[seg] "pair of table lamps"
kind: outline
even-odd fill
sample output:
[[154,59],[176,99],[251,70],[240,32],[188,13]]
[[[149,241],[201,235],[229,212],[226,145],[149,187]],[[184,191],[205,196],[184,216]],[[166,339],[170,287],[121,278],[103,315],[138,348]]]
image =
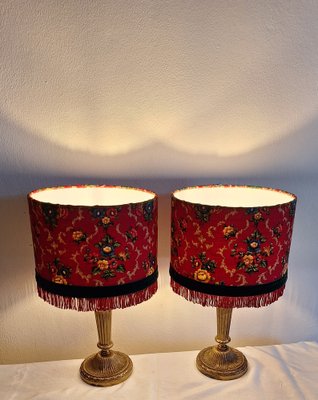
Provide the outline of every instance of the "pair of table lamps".
[[[110,386],[124,381],[131,375],[133,367],[131,359],[123,353],[112,350],[111,329],[111,313],[113,309],[136,305],[150,298],[157,291],[157,231],[158,199],[155,193],[143,189],[115,186],[94,185],[57,187],[35,190],[28,195],[30,217],[36,268],[36,278],[39,296],[53,306],[81,311],[94,311],[97,325],[99,352],[85,359],[80,366],[80,376],[86,383],[99,386]],[[216,307],[217,315],[217,344],[203,350],[198,354],[196,362],[198,369],[204,374],[215,379],[228,380],[240,377],[247,371],[247,360],[241,352],[228,346],[232,309],[238,307],[258,307],[267,305],[278,299],[283,293],[287,277],[287,269],[296,202],[296,196],[281,190],[249,186],[211,185],[177,190],[172,194],[171,207],[171,262],[170,266],[171,286],[174,292],[195,303]]]

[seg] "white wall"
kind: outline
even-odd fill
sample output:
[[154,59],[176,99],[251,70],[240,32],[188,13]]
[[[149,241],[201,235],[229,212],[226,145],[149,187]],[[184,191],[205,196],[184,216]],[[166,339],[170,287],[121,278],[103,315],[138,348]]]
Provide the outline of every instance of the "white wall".
[[97,338],[93,314],[55,309],[35,296],[33,256],[25,195],[34,188],[65,183],[113,183],[143,186],[157,191],[160,197],[160,291],[151,300],[138,306],[113,312],[113,337],[116,347],[131,354],[137,353],[199,349],[213,342],[215,334],[215,311],[191,304],[171,292],[169,285],[169,194],[171,190],[187,185],[224,182],[254,184],[279,187],[294,192],[299,197],[290,262],[290,273],[285,296],[267,308],[235,310],[231,330],[233,345],[282,343],[303,340],[318,340],[318,295],[316,289],[318,274],[316,266],[318,175],[317,155],[318,103],[318,29],[317,25],[318,3],[306,1],[78,1],[15,1],[3,0],[0,5],[0,88],[0,222],[0,362],[7,363],[83,357],[95,351]]

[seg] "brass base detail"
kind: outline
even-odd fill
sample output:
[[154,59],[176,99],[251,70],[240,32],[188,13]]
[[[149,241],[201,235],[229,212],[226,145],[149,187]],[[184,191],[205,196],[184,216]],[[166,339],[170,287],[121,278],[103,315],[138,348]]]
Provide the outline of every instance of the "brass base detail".
[[98,386],[110,386],[118,384],[126,380],[131,375],[133,368],[132,362],[128,355],[120,352],[111,350],[113,344],[111,340],[111,311],[95,311],[95,316],[99,340],[97,346],[102,350],[86,358],[82,363],[80,367],[80,375],[83,381],[91,385]]
[[245,356],[238,350],[227,345],[231,340],[229,335],[232,313],[232,308],[216,308],[217,316],[217,333],[216,338],[217,345],[203,349],[197,356],[196,363],[198,370],[205,375],[215,379],[224,380],[230,380],[238,378],[245,374],[248,368]]
[[110,355],[103,356],[100,352],[87,357],[82,363],[80,369],[80,375],[83,381],[89,384],[97,386],[110,386],[118,384],[126,380],[131,375],[133,367],[132,361],[126,354],[116,351],[110,351]]
[[220,350],[218,345],[210,347],[201,350],[197,357],[196,362],[197,367],[200,372],[212,378],[222,380],[230,380],[238,378],[245,374],[247,371],[247,361],[244,355],[238,350],[228,346],[224,350]]

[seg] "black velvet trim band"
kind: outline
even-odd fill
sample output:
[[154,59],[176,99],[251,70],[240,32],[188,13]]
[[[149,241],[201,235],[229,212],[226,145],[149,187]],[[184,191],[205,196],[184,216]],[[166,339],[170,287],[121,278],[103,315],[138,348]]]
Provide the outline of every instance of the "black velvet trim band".
[[169,271],[171,278],[177,283],[185,287],[190,290],[212,295],[234,297],[245,297],[250,296],[259,295],[272,292],[276,290],[286,284],[287,278],[287,272],[279,279],[275,281],[269,283],[250,286],[234,286],[216,285],[199,282],[183,276],[182,276],[171,267]]
[[59,284],[47,280],[43,278],[36,272],[36,280],[39,287],[46,291],[50,293],[67,297],[80,298],[104,298],[125,295],[137,292],[141,290],[145,289],[155,283],[158,277],[158,270],[156,269],[154,273],[141,280],[120,285],[114,286],[75,286]]

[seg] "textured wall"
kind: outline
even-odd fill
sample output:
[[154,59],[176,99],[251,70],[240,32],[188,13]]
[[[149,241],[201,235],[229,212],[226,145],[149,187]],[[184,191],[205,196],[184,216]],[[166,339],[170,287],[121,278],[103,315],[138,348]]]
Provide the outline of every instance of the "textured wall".
[[318,298],[314,283],[318,279],[315,264],[318,182],[317,150],[318,66],[318,3],[305,0],[241,1],[123,1],[83,1],[32,1],[2,0],[0,4],[0,88],[0,218],[2,226],[0,244],[0,362],[13,362],[80,357],[95,351],[96,331],[92,315],[54,309],[34,295],[32,250],[25,196],[33,188],[64,183],[114,183],[146,186],[160,194],[160,292],[152,300],[137,307],[114,312],[114,340],[118,347],[130,353],[182,350],[200,348],[213,341],[215,330],[214,312],[188,303],[171,293],[167,272],[169,261],[169,191],[188,184],[222,182],[263,184],[293,191],[299,198],[291,260],[291,271],[286,294],[278,303],[261,310],[240,310],[234,313],[232,335],[234,344],[256,344],[290,342],[305,339],[318,340]]

